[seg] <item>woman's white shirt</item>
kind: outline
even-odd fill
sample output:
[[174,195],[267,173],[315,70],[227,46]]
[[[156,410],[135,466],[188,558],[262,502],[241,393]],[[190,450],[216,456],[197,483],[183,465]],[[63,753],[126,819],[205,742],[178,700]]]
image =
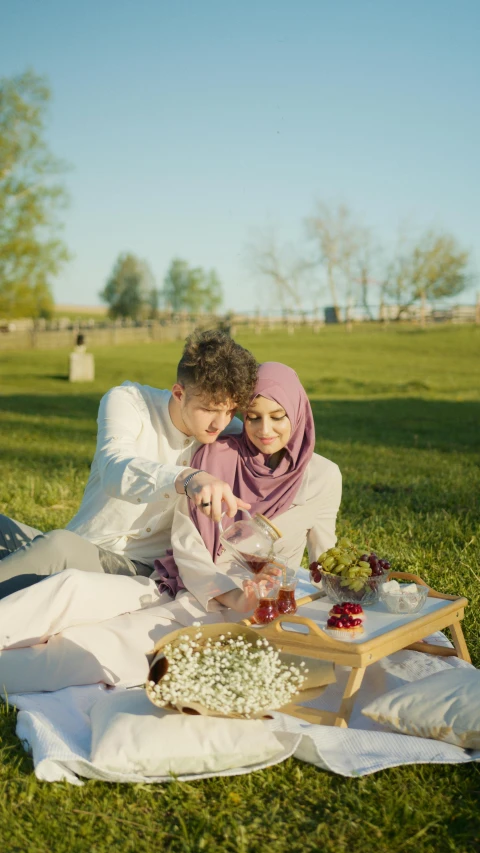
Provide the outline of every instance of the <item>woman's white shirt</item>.
[[[322,552],[336,544],[335,523],[341,499],[341,472],[336,464],[318,454],[314,454],[307,467],[299,490],[292,505],[285,511],[272,519],[282,533],[282,538],[276,542],[275,553],[291,567],[296,569],[300,566],[306,544],[311,562]],[[226,551],[214,562],[190,516],[187,498],[181,498],[176,503],[172,526],[172,542],[173,554],[181,577],[188,591],[192,593],[204,608],[209,611],[222,607],[212,599],[241,585],[247,574]]]

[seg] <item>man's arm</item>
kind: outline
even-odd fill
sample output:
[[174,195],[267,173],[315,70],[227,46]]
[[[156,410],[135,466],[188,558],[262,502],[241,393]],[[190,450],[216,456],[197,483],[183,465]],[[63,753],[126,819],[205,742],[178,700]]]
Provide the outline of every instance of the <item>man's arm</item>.
[[185,467],[155,461],[138,454],[138,440],[144,426],[146,416],[137,397],[137,390],[128,386],[112,388],[101,400],[99,409],[96,458],[103,488],[109,496],[133,503],[149,503],[157,501],[167,504],[177,499],[175,478],[185,471]]
[[[229,517],[234,517],[239,508],[250,509],[250,504],[234,496],[230,488],[222,481],[205,472],[201,472],[191,479],[187,485],[187,495],[204,514],[210,517],[215,521],[219,521],[222,510],[222,502],[226,503],[226,512]],[[230,423],[222,432],[220,437],[228,435],[239,435],[243,429],[243,422],[235,416]],[[177,476],[175,483],[177,494],[184,494],[184,485],[186,478],[197,469],[189,468]],[[212,510],[208,508],[211,502]],[[202,507],[202,503],[208,506]]]
[[[175,501],[179,494],[184,494],[184,484],[186,477],[197,469],[167,463],[161,463],[138,455],[137,445],[147,414],[137,396],[137,390],[131,386],[121,386],[112,389],[104,395],[100,403],[98,418],[97,450],[97,462],[103,488],[108,495],[115,498],[138,504],[156,502],[167,505]],[[208,516],[218,520],[221,514],[223,500],[226,504],[228,516],[233,517],[240,506],[248,509],[250,505],[234,497],[230,488],[226,483],[205,472],[199,472],[190,481],[187,487],[188,497]]]

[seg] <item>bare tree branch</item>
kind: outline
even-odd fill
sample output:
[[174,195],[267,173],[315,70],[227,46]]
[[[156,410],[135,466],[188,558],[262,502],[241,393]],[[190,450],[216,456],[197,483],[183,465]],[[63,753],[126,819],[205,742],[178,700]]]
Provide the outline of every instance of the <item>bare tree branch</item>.
[[269,280],[273,287],[275,296],[283,310],[294,308],[299,311],[303,309],[304,276],[311,266],[309,262],[297,256],[287,258],[285,249],[281,251],[274,233],[259,235],[255,243],[249,245],[248,251],[250,266],[263,277]]

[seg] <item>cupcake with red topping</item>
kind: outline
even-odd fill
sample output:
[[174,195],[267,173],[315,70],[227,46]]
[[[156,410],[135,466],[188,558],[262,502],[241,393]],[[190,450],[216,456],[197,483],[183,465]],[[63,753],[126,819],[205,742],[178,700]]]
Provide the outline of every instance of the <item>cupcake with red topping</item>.
[[344,617],[351,617],[358,620],[358,618],[362,624],[365,619],[365,614],[361,605],[353,602],[345,602],[341,603],[338,603],[333,606],[329,612],[329,617],[343,618]]
[[362,620],[351,615],[346,614],[344,615],[329,615],[327,622],[326,629],[331,636],[337,639],[351,639],[360,635],[364,632]]

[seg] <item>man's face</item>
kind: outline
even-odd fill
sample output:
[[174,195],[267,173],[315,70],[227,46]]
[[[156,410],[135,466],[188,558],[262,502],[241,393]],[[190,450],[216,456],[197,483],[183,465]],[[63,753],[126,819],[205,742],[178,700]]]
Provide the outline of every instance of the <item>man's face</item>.
[[231,421],[236,411],[236,404],[230,400],[220,403],[205,399],[202,395],[195,394],[177,383],[172,390],[174,396],[180,404],[180,413],[187,434],[191,435],[204,444],[209,444],[214,442]]

